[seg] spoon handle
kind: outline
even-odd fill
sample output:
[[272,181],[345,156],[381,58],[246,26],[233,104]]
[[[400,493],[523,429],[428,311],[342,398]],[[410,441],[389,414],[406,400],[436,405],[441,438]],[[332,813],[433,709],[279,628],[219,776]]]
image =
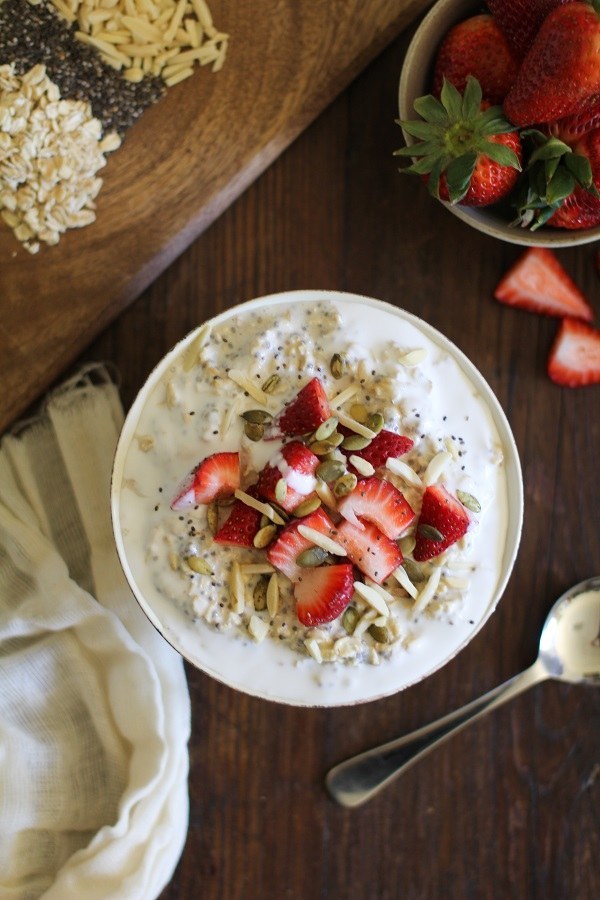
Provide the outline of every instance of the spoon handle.
[[413,732],[355,756],[333,767],[326,776],[326,785],[333,798],[342,805],[351,808],[363,804],[429,751],[476,719],[550,676],[539,659],[531,667],[459,709]]

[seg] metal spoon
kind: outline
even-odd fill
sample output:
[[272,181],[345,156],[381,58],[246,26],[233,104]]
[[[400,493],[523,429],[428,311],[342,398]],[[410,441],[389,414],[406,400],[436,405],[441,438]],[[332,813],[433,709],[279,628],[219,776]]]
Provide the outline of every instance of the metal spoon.
[[333,767],[326,776],[326,785],[333,798],[342,805],[351,808],[363,804],[429,751],[476,719],[536,684],[550,678],[572,683],[600,683],[600,575],[584,581],[565,592],[557,601],[549,612],[541,634],[538,658],[531,667],[459,709],[407,735],[355,756]]

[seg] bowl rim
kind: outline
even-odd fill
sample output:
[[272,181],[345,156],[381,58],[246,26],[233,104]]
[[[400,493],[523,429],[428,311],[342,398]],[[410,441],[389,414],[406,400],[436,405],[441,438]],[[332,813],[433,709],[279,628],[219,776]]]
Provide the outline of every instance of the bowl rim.
[[[520,544],[524,511],[524,494],[521,464],[517,447],[507,418],[498,399],[477,368],[452,341],[427,322],[413,314],[382,300],[346,292],[323,290],[293,290],[258,297],[232,307],[200,324],[171,348],[153,368],[138,393],[125,419],[118,440],[113,462],[110,501],[114,540],[124,575],[138,604],[153,626],[183,658],[196,668],[229,687],[255,697],[291,706],[317,708],[334,708],[383,699],[422,681],[444,666],[472,641],[496,609],[512,573]],[[345,700],[337,696],[332,702],[320,687],[316,687],[309,701],[300,695],[287,696],[284,692],[257,690],[252,684],[242,683],[228,674],[226,667],[222,670],[206,663],[193,653],[170,624],[157,613],[152,602],[140,588],[129,562],[123,539],[120,517],[122,484],[127,453],[148,397],[171,364],[183,353],[205,324],[217,325],[238,314],[288,303],[313,303],[318,300],[344,301],[376,307],[405,321],[417,328],[452,357],[470,382],[478,391],[493,420],[504,449],[507,513],[505,546],[497,583],[486,609],[462,641],[423,674],[375,694]],[[169,613],[181,621],[182,615],[174,606]],[[198,624],[189,623],[197,636]],[[226,633],[220,632],[217,637],[223,638]]]
[[[424,70],[421,81],[424,86],[422,92],[426,94],[425,78],[433,60],[430,56],[423,64],[423,42],[429,42],[434,33],[439,35],[438,45],[447,29],[462,20],[471,9],[475,13],[482,10],[481,5],[472,0],[438,0],[430,8],[419,24],[408,46],[401,70],[398,88],[398,99],[399,119],[405,121],[414,114],[412,105],[416,95],[409,89],[416,67]],[[583,245],[600,240],[600,226],[586,230],[544,229],[533,232],[518,228],[513,228],[485,211],[485,207],[479,208],[454,205],[444,200],[438,200],[446,209],[466,224],[489,236],[524,247],[537,246],[551,249]],[[413,144],[415,139],[402,129],[402,133],[407,147]]]

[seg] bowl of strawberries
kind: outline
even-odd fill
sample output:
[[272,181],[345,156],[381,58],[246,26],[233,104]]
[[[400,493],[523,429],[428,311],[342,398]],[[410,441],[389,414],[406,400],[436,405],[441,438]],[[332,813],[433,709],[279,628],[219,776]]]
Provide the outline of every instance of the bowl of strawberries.
[[420,176],[430,193],[461,220],[487,234],[512,243],[553,247],[587,243],[600,239],[600,0],[488,0],[485,7],[470,0],[438,0],[419,26],[408,49],[402,69],[399,88],[400,121],[406,145],[395,153],[411,162],[400,171]]

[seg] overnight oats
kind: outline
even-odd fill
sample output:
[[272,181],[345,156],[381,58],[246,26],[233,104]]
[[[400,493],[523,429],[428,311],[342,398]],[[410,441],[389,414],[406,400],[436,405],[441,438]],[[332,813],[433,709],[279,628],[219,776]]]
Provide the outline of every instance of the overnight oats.
[[377,301],[320,292],[297,292],[239,306],[195,331],[156,370],[130,414],[117,454],[113,502],[118,547],[130,582],[146,611],[176,648],[204,670],[248,692],[296,703],[344,703],[383,695],[420,679],[453,655],[488,617],[511,567],[520,528],[520,508],[510,541],[507,465],[518,468],[511,434],[488,386],[485,400],[460,354],[430,327]]

